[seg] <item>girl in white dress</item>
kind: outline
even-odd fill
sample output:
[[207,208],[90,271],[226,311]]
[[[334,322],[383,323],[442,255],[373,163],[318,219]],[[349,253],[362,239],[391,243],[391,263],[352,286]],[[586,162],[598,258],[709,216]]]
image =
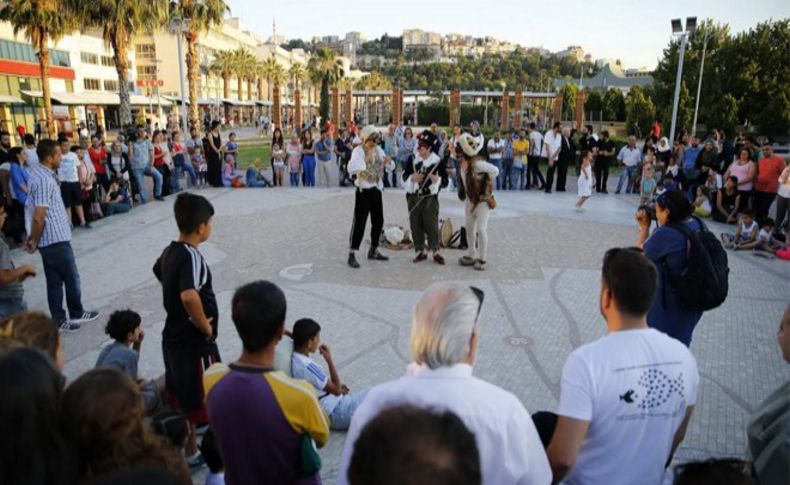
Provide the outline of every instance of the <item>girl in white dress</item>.
[[587,200],[591,195],[592,174],[591,171],[592,153],[586,149],[581,152],[581,169],[577,184],[578,188],[578,193],[579,199],[575,206],[577,211],[583,211],[582,207]]

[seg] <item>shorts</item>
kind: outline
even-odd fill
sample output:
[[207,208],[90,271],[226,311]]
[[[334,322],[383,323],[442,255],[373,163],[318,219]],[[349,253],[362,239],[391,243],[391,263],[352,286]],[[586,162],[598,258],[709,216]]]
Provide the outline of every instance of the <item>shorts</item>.
[[82,204],[82,193],[81,184],[78,182],[63,182],[61,185],[61,193],[65,207],[69,208],[74,206],[78,206]]
[[189,421],[197,426],[208,422],[204,404],[205,398],[203,384],[203,374],[211,365],[221,360],[216,343],[207,343],[194,347],[177,346],[163,342],[162,346],[165,368],[165,387],[168,401],[182,412]]

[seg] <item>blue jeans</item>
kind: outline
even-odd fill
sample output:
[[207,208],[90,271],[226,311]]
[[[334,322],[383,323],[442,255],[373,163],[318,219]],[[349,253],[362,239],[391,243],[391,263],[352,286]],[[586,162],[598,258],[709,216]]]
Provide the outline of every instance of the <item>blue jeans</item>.
[[106,205],[105,215],[110,216],[119,213],[125,213],[129,212],[131,208],[129,204],[121,203],[117,203],[111,202]]
[[27,311],[28,307],[23,298],[19,297],[20,298],[0,299],[0,319],[4,318],[11,315],[22,312]]
[[622,188],[623,183],[627,177],[626,193],[629,194],[634,191],[633,183],[633,179],[636,172],[636,166],[630,167],[624,167],[620,174],[616,190],[616,194],[620,192]]
[[502,190],[509,190],[511,183],[511,177],[513,165],[513,159],[503,159],[502,168],[500,171],[499,180],[499,184]]
[[146,168],[134,168],[133,171],[140,193],[140,201],[144,204],[147,200],[145,196],[145,191],[144,176],[148,176],[152,178],[154,182],[154,196],[157,197],[161,196],[162,185],[163,179],[161,173],[157,170],[150,167]]
[[331,429],[336,430],[347,430],[350,424],[351,419],[355,411],[362,402],[371,388],[364,388],[358,392],[348,394],[344,396],[332,411],[330,417],[331,425]]
[[187,179],[189,183],[188,187],[190,186],[195,187],[197,180],[197,175],[195,167],[193,166],[191,162],[185,160],[183,167],[181,167],[187,175]]
[[299,187],[300,173],[292,173],[294,172],[290,173],[290,186],[295,187]]
[[81,291],[80,278],[70,242],[66,241],[39,248],[42,259],[46,281],[48,304],[52,318],[58,323],[66,319],[66,312],[62,309],[63,299],[63,288],[65,284],[66,298],[69,315],[73,318],[80,318],[84,311],[81,301]]
[[182,167],[178,166],[174,166],[171,176],[171,191],[174,193],[180,191],[180,178],[182,170]]
[[496,166],[500,173],[500,174],[495,181],[495,186],[496,190],[501,190],[502,186],[501,184],[501,180],[502,168],[503,168],[501,159],[490,159],[489,161],[492,165]]
[[522,175],[524,171],[524,167],[523,164],[517,165],[514,164],[511,170],[510,179],[510,190],[521,190],[522,186]]
[[304,185],[307,187],[315,187],[315,175],[316,161],[314,156],[309,155],[305,155],[303,159],[304,181]]

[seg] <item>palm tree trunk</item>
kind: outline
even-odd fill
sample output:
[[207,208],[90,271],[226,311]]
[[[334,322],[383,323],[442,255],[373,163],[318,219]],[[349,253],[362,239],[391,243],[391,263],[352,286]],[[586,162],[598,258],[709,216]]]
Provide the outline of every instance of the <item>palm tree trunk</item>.
[[186,57],[189,101],[189,118],[191,126],[200,127],[200,122],[198,100],[198,82],[199,68],[198,64],[199,60],[196,50],[197,34],[195,30],[195,23],[193,22],[190,27],[190,29],[186,36],[187,44],[187,53]]
[[237,75],[237,89],[238,91],[237,96],[239,101],[243,101],[244,100],[243,93],[243,78],[241,75]]
[[[229,73],[223,73],[223,96],[224,100],[229,99],[229,93],[230,87],[229,85],[230,81],[230,77]],[[229,105],[225,104],[223,100],[224,108],[224,115],[227,121],[230,116],[230,109]]]
[[329,80],[325,77],[321,80],[320,103],[320,115],[322,122],[329,119],[330,104],[329,93]]
[[50,139],[56,139],[57,129],[53,114],[51,97],[49,73],[50,57],[50,53],[47,47],[47,34],[42,34],[39,38],[39,61],[41,73],[42,89],[42,94],[44,102],[44,108],[46,120],[46,128]]
[[129,63],[127,49],[127,45],[123,42],[124,39],[115,38],[112,46],[116,59],[116,69],[118,77],[120,105],[119,110],[121,129],[124,130],[132,124],[132,115],[131,111],[128,78],[128,69]]
[[247,100],[253,100],[253,83],[254,79],[250,76],[251,77],[247,77]]
[[263,95],[264,91],[263,84],[264,78],[262,77],[258,77],[257,82],[257,95],[259,100],[264,100]]

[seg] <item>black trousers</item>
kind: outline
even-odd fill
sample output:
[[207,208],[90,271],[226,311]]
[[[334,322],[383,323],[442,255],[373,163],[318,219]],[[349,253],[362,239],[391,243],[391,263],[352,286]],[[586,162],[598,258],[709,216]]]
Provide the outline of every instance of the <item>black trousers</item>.
[[558,160],[555,166],[557,175],[556,191],[561,192],[565,192],[566,188],[566,184],[567,174],[569,166],[569,161],[565,160]]
[[355,200],[354,217],[351,230],[350,239],[350,250],[358,250],[364,236],[368,215],[370,215],[371,223],[371,248],[377,248],[383,227],[383,214],[382,193],[378,188],[362,189],[357,188],[355,192]]
[[522,185],[525,185],[527,189],[532,185],[537,185],[538,181],[543,187],[546,183],[540,170],[540,164],[547,159],[546,158],[537,156],[528,156],[528,168],[526,178],[526,182],[522,180]]
[[769,192],[755,191],[753,194],[753,207],[756,214],[757,221],[761,223],[768,216],[770,208],[776,197],[776,193]]
[[600,193],[603,192],[605,193],[608,192],[607,188],[607,184],[609,175],[609,171],[610,161],[607,159],[597,159],[594,166],[596,182],[596,192]]
[[550,161],[546,176],[545,188],[544,189],[546,193],[551,193],[552,189],[552,186],[554,182],[554,176],[557,169],[557,162],[552,163]]
[[[407,194],[407,206],[409,210],[410,226],[414,248],[417,253],[424,252],[426,249],[436,253],[439,249],[438,219],[439,213],[439,203],[437,195],[427,196],[423,197],[417,194]],[[426,247],[426,237],[428,242]]]

